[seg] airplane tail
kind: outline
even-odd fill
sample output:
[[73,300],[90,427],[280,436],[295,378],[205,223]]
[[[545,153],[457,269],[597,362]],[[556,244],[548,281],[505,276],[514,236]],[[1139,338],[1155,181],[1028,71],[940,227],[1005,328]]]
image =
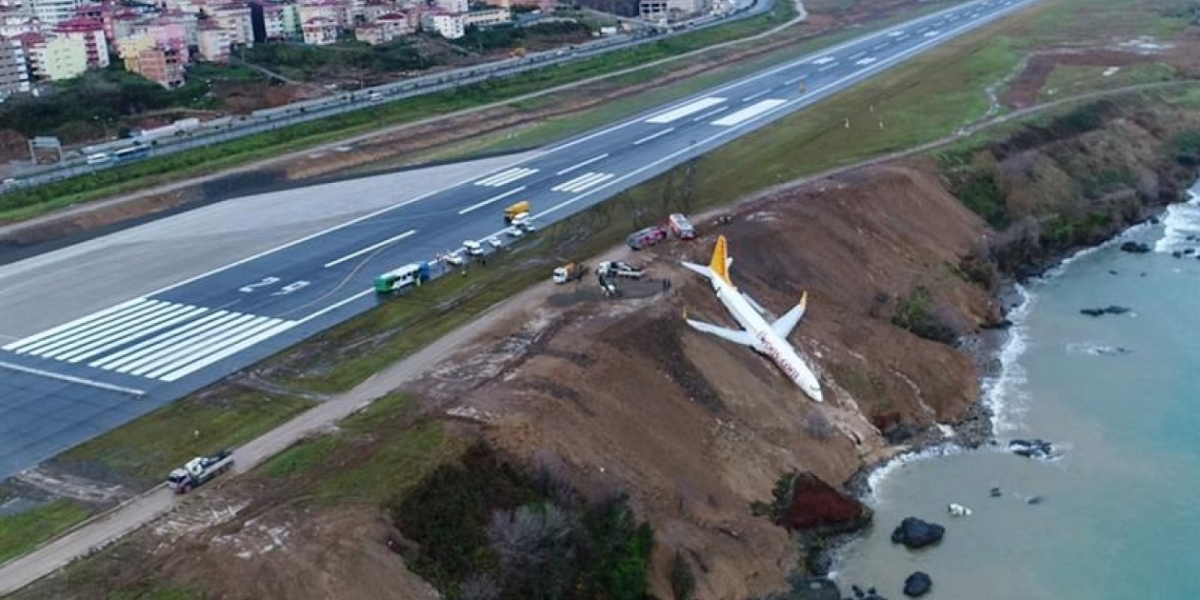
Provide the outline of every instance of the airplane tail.
[[729,270],[731,261],[728,255],[726,238],[722,235],[718,237],[709,265],[709,268],[713,276],[719,277],[727,284],[732,285],[729,275]]

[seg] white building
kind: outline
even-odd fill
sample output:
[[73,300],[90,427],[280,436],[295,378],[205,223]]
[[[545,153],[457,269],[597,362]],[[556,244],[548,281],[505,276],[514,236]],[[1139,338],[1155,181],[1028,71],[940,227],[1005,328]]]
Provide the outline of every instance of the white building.
[[0,98],[5,97],[15,92],[29,92],[30,88],[28,63],[22,43],[19,39],[6,39],[0,39]]
[[672,21],[684,19],[703,13],[707,4],[705,0],[640,0],[639,5],[639,11],[641,19],[652,21],[664,20]]
[[509,23],[512,19],[510,10],[507,8],[493,8],[489,9],[477,10],[465,13],[462,17],[465,26],[487,27]]
[[421,15],[421,26],[423,30],[436,33],[447,39],[457,39],[465,36],[463,18],[458,14],[451,14],[444,12],[438,11],[436,12],[428,12]]
[[449,13],[466,13],[469,9],[469,5],[468,0],[435,0],[434,5],[438,8]]
[[253,29],[250,8],[245,5],[230,4],[213,9],[211,17],[219,26],[227,32],[230,44],[252,46],[254,41]]
[[199,29],[197,47],[200,58],[207,62],[222,64],[228,63],[230,58],[230,38],[227,31],[211,20],[207,20]]
[[76,9],[83,3],[79,0],[27,0],[27,7],[34,16],[44,23],[53,25],[74,18],[76,14]]

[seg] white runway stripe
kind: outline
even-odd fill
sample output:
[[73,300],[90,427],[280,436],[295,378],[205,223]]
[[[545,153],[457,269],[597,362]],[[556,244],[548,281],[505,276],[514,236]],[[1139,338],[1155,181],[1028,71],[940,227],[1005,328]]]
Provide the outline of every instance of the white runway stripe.
[[519,167],[506,170],[475,182],[475,185],[490,187],[499,187],[528,176],[539,171],[535,168],[521,168]]
[[196,345],[223,339],[248,327],[254,327],[261,323],[266,318],[243,314],[239,315],[187,340],[182,340],[173,345],[169,350],[148,356],[117,369],[118,372],[127,372],[137,375],[141,375],[151,370],[175,360],[179,357],[193,351]]
[[785,103],[785,100],[775,99],[767,99],[754,104],[712,122],[711,125],[722,126],[734,126],[758,116],[771,110]]
[[552,188],[552,191],[567,192],[576,193],[587,189],[615,177],[615,174],[595,172],[589,172],[556,186]]
[[179,379],[195,371],[224,359],[287,330],[295,326],[296,322],[288,321],[282,323],[267,331],[263,332],[252,338],[244,340],[236,345],[213,354],[201,360],[166,374],[160,378],[164,381],[171,382]]
[[84,363],[89,367],[130,375],[174,381],[295,326],[298,322],[257,315],[144,298],[138,298],[8,344],[4,349],[20,354],[73,364]]
[[2,347],[3,350],[14,351],[24,346],[35,343],[64,331],[83,326],[89,323],[144,301],[143,299],[139,298],[123,303],[47,330],[29,337],[23,338]]
[[153,301],[149,301],[141,305],[121,313],[113,315],[99,323],[93,328],[86,329],[82,335],[74,335],[64,334],[50,340],[45,343],[29,348],[28,353],[36,355],[51,357],[60,352],[80,344],[88,342],[96,337],[126,326],[130,323],[153,317],[162,311],[170,309],[170,304]]
[[260,334],[267,330],[273,329],[281,324],[292,325],[276,319],[254,321],[249,327],[230,332],[205,344],[193,348],[188,352],[176,356],[174,360],[160,362],[158,365],[148,367],[143,373],[152,378],[157,378],[165,374],[189,366],[198,361],[218,353],[228,348],[233,347],[248,339],[257,339]]
[[215,321],[222,321],[235,316],[225,311],[215,311],[189,323],[184,327],[168,331],[100,359],[90,362],[89,366],[112,370],[152,353],[159,352],[174,343],[179,339],[192,335],[198,327],[202,329]]
[[646,119],[644,122],[660,124],[669,123],[702,111],[721,103],[725,102],[725,98],[717,97],[707,97],[672,109]]

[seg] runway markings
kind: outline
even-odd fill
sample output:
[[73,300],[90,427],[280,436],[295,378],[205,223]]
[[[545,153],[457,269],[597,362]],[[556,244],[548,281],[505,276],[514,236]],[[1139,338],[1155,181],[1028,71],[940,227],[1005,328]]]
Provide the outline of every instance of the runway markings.
[[707,97],[672,109],[646,119],[644,122],[660,124],[670,123],[677,120],[705,110],[713,106],[723,103],[727,99],[720,97]]
[[924,33],[924,37],[929,38],[935,37],[939,34],[939,30],[934,30]]
[[823,65],[837,60],[833,57],[829,56],[823,56],[812,60],[812,64],[819,65]]
[[856,60],[861,58],[864,56],[866,56],[867,52],[865,51],[861,51],[849,56],[849,60]]
[[539,171],[535,168],[529,168],[519,167],[502,171],[486,178],[476,181],[474,184],[478,186],[495,187],[499,187],[528,176]]
[[324,268],[328,268],[357,257],[406,238],[416,233],[416,230],[409,230],[405,232],[349,254],[324,264]]
[[605,153],[567,168],[557,171],[556,174],[560,176],[596,162],[608,157],[609,153]]
[[872,47],[873,52],[874,51],[878,51],[883,49],[885,48],[890,44],[887,42],[883,42]]
[[716,115],[728,109],[730,106],[722,106],[715,109],[702,114],[692,119],[692,122],[698,122],[707,120]]
[[740,124],[785,103],[785,100],[777,99],[767,99],[728,115],[711,123],[713,125],[726,127]]
[[527,186],[521,186],[467,207],[457,212],[459,215],[463,215],[489,205],[493,203],[521,192],[525,190]]
[[808,74],[803,74],[788,80],[783,83],[786,85],[794,85],[808,78]]
[[650,141],[657,138],[668,134],[675,130],[671,127],[657,132],[633,142],[633,145],[637,146]]
[[817,68],[818,72],[824,72],[829,70],[838,66],[838,63],[834,63],[826,64]]
[[904,30],[899,30],[893,31],[886,34],[890,37],[898,37],[904,35]]
[[877,60],[872,57],[869,57],[856,61],[855,65],[864,66],[871,64]]
[[589,172],[556,186],[552,188],[552,191],[577,193],[600,184],[616,176],[610,173]]
[[295,321],[144,298],[139,298],[6,345],[3,349],[19,355],[33,356],[72,364],[86,361],[89,367],[168,382],[174,381],[296,326]]
[[764,90],[743,98],[743,102],[750,102],[765,95],[769,94],[772,90],[768,89],[769,90]]

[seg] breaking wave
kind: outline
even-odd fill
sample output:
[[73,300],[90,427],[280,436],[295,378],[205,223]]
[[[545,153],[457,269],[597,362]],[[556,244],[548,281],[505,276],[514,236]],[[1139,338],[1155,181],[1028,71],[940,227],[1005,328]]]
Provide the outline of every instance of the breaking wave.
[[1168,254],[1190,248],[1200,247],[1200,194],[1195,187],[1188,191],[1190,198],[1187,202],[1172,205],[1168,207],[1162,221],[1164,226],[1164,232],[1162,237],[1155,242],[1155,252]]

